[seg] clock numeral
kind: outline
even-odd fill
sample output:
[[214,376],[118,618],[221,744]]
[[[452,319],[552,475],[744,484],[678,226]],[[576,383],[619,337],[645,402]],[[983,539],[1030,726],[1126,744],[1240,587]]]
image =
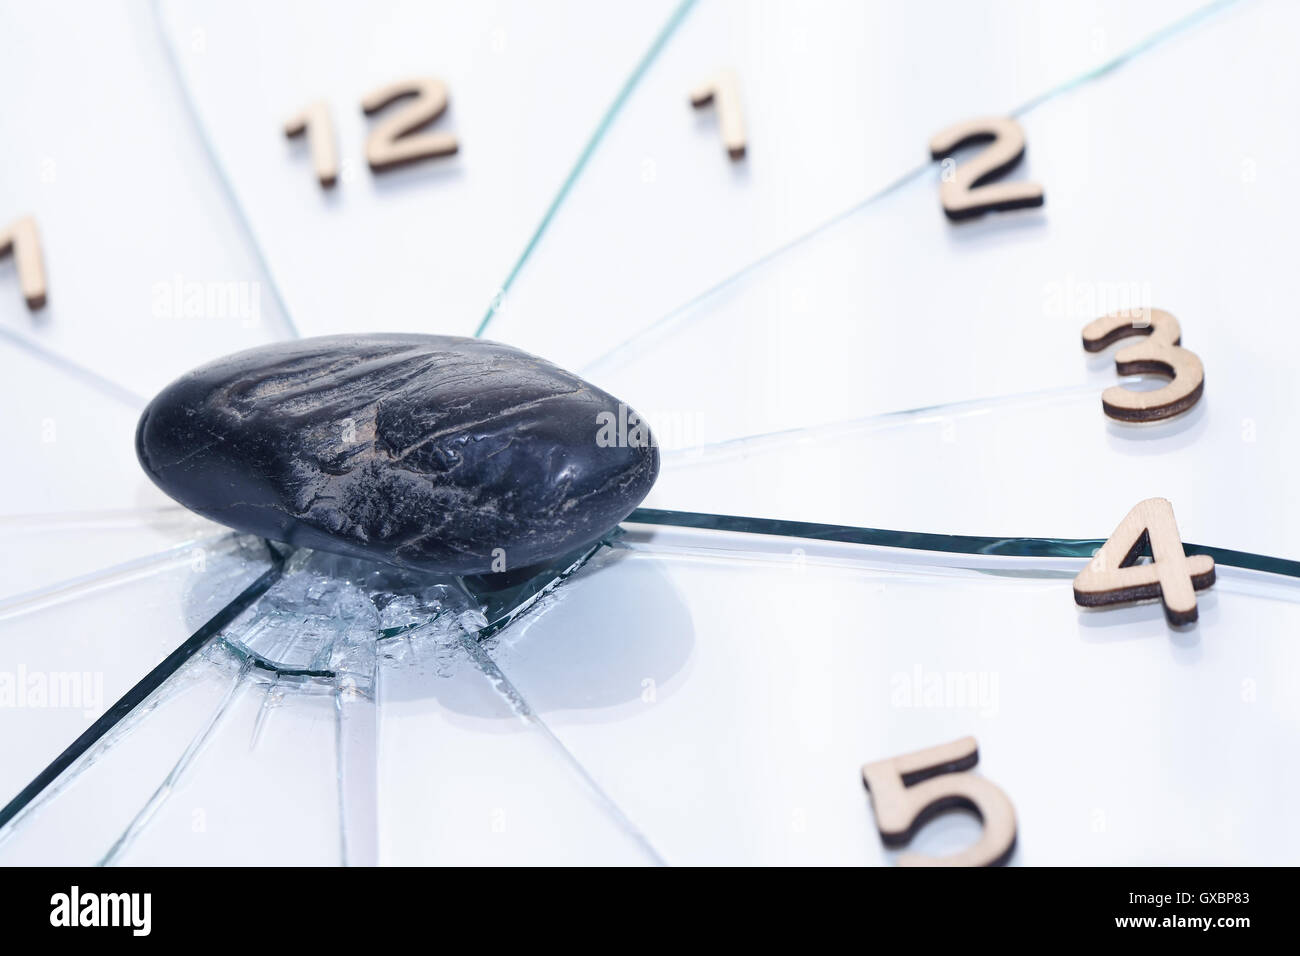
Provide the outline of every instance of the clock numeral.
[[936,858],[914,853],[903,854],[898,861],[901,866],[993,866],[1007,862],[1016,842],[1016,820],[1013,806],[1003,791],[989,780],[966,772],[978,763],[978,749],[974,737],[965,737],[953,742],[865,765],[862,769],[863,782],[870,794],[878,827],[885,845],[898,846],[908,843],[923,824],[935,814],[954,807],[972,810],[980,816],[984,828],[980,839],[968,849],[946,857]]
[[941,202],[948,219],[956,221],[979,217],[985,212],[1043,206],[1044,193],[1041,185],[1027,182],[991,183],[1019,164],[1025,153],[1025,137],[1020,124],[1011,118],[989,117],[955,124],[932,137],[929,146],[932,159],[941,160],[965,146],[988,142],[989,146],[971,160],[957,167],[951,178],[946,176],[940,187]]
[[1117,386],[1109,387],[1102,395],[1103,409],[1108,416],[1121,421],[1144,422],[1167,418],[1187,410],[1202,397],[1204,378],[1202,362],[1195,354],[1179,346],[1182,334],[1177,319],[1165,310],[1151,309],[1148,316],[1120,313],[1099,318],[1085,326],[1082,333],[1084,349],[1091,352],[1101,351],[1117,340],[1130,336],[1145,335],[1147,340],[1123,349],[1116,354],[1116,364],[1119,375],[1154,373],[1171,377],[1170,383],[1156,390],[1140,392]]
[[[1173,625],[1192,623],[1197,619],[1197,605],[1194,591],[1207,588],[1215,582],[1214,560],[1207,554],[1185,555],[1171,504],[1164,498],[1151,498],[1138,503],[1127,515],[1084,570],[1075,577],[1073,588],[1076,603],[1089,608],[1160,597],[1168,620]],[[1136,564],[1138,557],[1149,546],[1153,560],[1149,563]]]
[[459,148],[454,134],[429,132],[417,135],[410,135],[433,122],[445,112],[448,104],[447,88],[440,80],[430,77],[419,77],[386,85],[372,92],[362,100],[362,109],[368,115],[376,113],[397,99],[414,96],[415,101],[378,124],[367,141],[366,156],[372,170],[381,171],[428,158],[455,154]]
[[334,126],[327,103],[321,100],[313,103],[302,112],[285,122],[284,131],[287,137],[294,138],[306,132],[314,168],[321,187],[330,188],[336,183],[339,172],[339,164]]
[[[388,84],[372,92],[362,100],[362,109],[368,115],[378,112],[398,99],[415,96],[415,101],[378,123],[366,142],[366,156],[371,169],[377,172],[408,164],[426,158],[450,155],[458,152],[458,142],[454,134],[429,132],[413,136],[419,130],[435,121],[446,111],[448,104],[447,88],[440,80],[430,77],[418,77]],[[328,104],[320,99],[284,123],[284,133],[291,138],[307,133],[314,168],[321,187],[330,188],[337,182],[340,167],[336,145],[336,135]]]
[[715,102],[724,144],[732,160],[738,160],[744,157],[746,152],[746,140],[739,94],[739,84],[735,73],[730,70],[722,70],[714,77],[694,88],[690,95],[691,105],[697,109]]
[[47,298],[47,287],[44,263],[35,221],[32,216],[24,216],[5,229],[0,230],[0,258],[12,250],[21,289],[29,309],[38,310],[45,305]]

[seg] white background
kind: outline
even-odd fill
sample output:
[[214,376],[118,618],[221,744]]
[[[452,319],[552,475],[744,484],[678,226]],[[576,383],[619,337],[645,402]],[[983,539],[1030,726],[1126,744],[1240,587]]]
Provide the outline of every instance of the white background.
[[[1140,498],[1169,496],[1187,541],[1300,558],[1296,436],[1295,191],[1298,7],[1278,0],[1229,5],[1145,49],[1142,44],[1196,9],[1195,3],[749,3],[700,0],[635,86],[509,290],[486,333],[582,372],[645,412],[670,447],[653,506],[967,535],[1104,537]],[[3,634],[50,634],[69,662],[88,641],[128,642],[141,621],[168,619],[182,637],[173,550],[217,529],[170,511],[136,466],[131,439],[140,401],[196,363],[290,334],[390,330],[472,334],[600,121],[673,9],[672,4],[232,4],[0,5],[0,80],[14,92],[0,118],[0,223],[31,212],[42,234],[51,303],[36,316],[24,308],[11,260],[0,261],[5,449]],[[493,649],[554,737],[522,723],[468,663],[446,676],[394,667],[381,704],[379,861],[883,862],[856,765],[975,732],[986,772],[1009,792],[1022,818],[1020,863],[1291,862],[1300,839],[1281,798],[1296,782],[1280,760],[1295,732],[1294,595],[1288,586],[1224,574],[1190,632],[1170,632],[1157,606],[1086,614],[1071,603],[1067,565],[1053,578],[922,572],[885,551],[873,571],[807,568],[696,554],[720,546],[696,540],[592,570]],[[1179,421],[1144,429],[1107,422],[1097,396],[1116,380],[1111,355],[1089,358],[1078,345],[1088,293],[1134,283],[1175,316],[1206,369],[1206,398]],[[318,703],[285,709],[258,747],[319,754],[317,808],[276,858],[237,816],[182,841],[194,806],[236,799],[211,775],[171,806],[135,861],[332,860],[335,792]],[[1045,207],[954,226],[941,213],[927,138],[955,120],[1014,111],[1056,90],[1023,114],[1028,160],[1011,175],[1044,185]],[[366,169],[360,97],[385,81],[430,72],[448,83],[452,107],[437,125],[460,138],[459,155],[380,176]],[[923,671],[1000,674],[998,716],[891,706],[892,677]],[[331,104],[345,173],[332,193],[317,186],[304,145],[282,137],[283,120],[317,97]],[[688,89],[724,65],[737,70],[750,144],[743,163],[727,160],[713,111],[689,108]],[[258,316],[162,316],[157,289],[177,280],[256,288]],[[210,755],[236,785],[275,788],[275,753],[227,747]],[[32,735],[55,754],[79,728],[18,709],[0,716],[0,733]],[[111,772],[160,779],[194,730],[179,730]],[[61,845],[71,862],[123,823],[81,810],[82,835]],[[123,562],[152,569],[148,587],[116,592]],[[121,654],[125,687],[151,662]],[[1134,55],[1104,75],[1063,88],[1128,51]],[[923,849],[971,831],[947,823]],[[52,852],[33,829],[23,852]],[[784,438],[716,444],[788,430]]]

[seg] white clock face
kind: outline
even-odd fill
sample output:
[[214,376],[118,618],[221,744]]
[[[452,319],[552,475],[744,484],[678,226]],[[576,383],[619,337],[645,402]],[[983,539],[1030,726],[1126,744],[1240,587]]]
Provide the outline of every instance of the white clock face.
[[[0,229],[34,223],[0,262],[5,573],[0,601],[0,863],[368,863],[895,864],[900,852],[881,841],[883,794],[863,789],[862,766],[973,736],[980,751],[973,773],[1015,806],[1013,865],[1293,863],[1300,848],[1289,802],[1300,775],[1285,759],[1300,725],[1300,510],[1295,507],[1300,331],[1289,296],[1300,196],[1291,188],[1300,6],[1281,2],[847,3],[272,4],[163,2],[0,6],[0,79],[14,94],[0,114]],[[453,579],[416,581],[240,536],[175,506],[138,467],[133,431],[145,401],[184,371],[224,354],[303,335],[382,331],[479,335],[518,346],[572,370],[640,410],[661,440],[662,473],[642,508],[601,546],[503,594]],[[932,159],[931,136],[966,120],[1011,121],[1026,155],[986,188],[1041,189],[1043,204],[955,222],[943,213],[987,145]],[[457,150],[374,171],[380,124],[410,103],[362,113],[362,99],[392,83],[435,78],[449,105],[427,129]],[[1177,526],[1149,529],[1161,571],[1125,571],[1095,551],[1141,501],[1171,500]],[[1168,375],[1117,372],[1116,352],[1176,346],[1191,354],[1173,379],[1190,408],[1138,424],[1102,402],[1148,406]],[[1215,557],[1214,583],[1195,592],[1196,623],[1173,625],[1175,573],[1160,548],[1181,538],[1195,582],[1197,553]],[[905,850],[943,858],[997,834],[961,813],[926,823]],[[1143,337],[1086,352],[1084,326],[1130,310]],[[1081,608],[1116,596],[1138,574],[1159,582],[1163,600]],[[1162,343],[1156,309],[1175,317],[1182,338]],[[48,301],[28,308],[35,275]],[[744,133],[742,159],[723,140]]]

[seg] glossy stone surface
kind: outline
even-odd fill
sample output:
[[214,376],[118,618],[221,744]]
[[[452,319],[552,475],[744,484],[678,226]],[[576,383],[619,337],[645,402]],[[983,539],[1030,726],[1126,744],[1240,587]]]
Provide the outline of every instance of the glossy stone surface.
[[644,499],[658,474],[659,457],[646,429],[608,424],[637,421],[636,415],[608,394],[543,360],[508,346],[474,339],[410,334],[376,334],[310,338],[237,353],[194,370],[164,389],[146,408],[137,431],[137,455],[153,482],[179,503],[232,528],[268,538],[405,567],[461,574],[509,571],[556,558],[604,535]]

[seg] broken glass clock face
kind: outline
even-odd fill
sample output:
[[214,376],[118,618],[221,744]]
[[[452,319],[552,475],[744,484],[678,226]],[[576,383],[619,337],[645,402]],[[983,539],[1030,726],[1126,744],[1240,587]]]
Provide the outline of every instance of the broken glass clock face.
[[[1287,302],[1300,200],[1292,186],[1300,8],[1281,2],[782,4],[723,0],[473,5],[182,3],[3,6],[1,77],[15,96],[0,116],[0,223],[11,251],[0,263],[4,470],[0,620],[0,863],[97,864],[883,864],[953,857],[990,839],[998,820],[950,813],[892,840],[882,791],[863,788],[863,766],[973,738],[936,778],[997,791],[1014,810],[1012,864],[1285,864],[1300,854],[1290,797],[1300,784],[1290,753],[1300,724],[1298,325]],[[227,354],[316,335],[384,332],[482,337],[541,356],[637,408],[658,437],[661,472],[639,508],[598,540],[508,575],[417,572],[232,531],[179,506],[154,487],[136,460],[135,429],[145,403],[182,373]],[[1168,416],[1134,422],[1116,408],[1156,409],[1173,371],[1204,383]],[[1215,574],[1192,594],[1195,622],[1170,623],[1182,553],[1182,588],[1209,554]],[[1168,499],[1177,524],[1135,528],[1132,542],[1111,533],[1149,499]],[[1119,312],[1135,337],[1083,348],[1084,326]],[[932,136],[973,120],[974,138],[932,155]],[[904,798],[919,777],[896,761]]]

